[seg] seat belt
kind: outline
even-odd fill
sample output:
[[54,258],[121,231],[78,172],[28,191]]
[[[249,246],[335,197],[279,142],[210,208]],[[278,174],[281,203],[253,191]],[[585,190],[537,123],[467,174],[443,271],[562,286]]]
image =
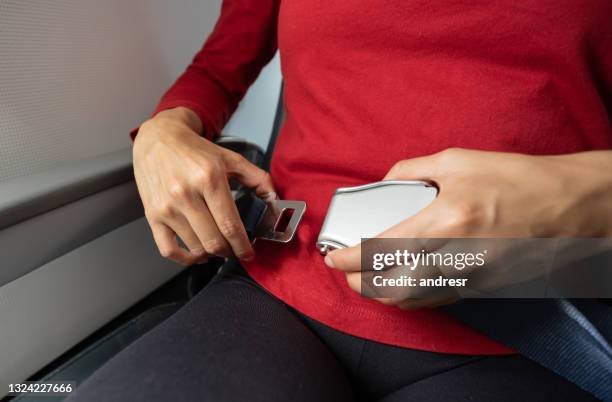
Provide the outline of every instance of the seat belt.
[[612,348],[610,344],[612,337],[612,308],[604,303],[594,300],[542,299],[465,299],[453,305],[443,307],[446,311],[463,323],[515,350],[526,357],[549,369],[600,399],[612,402]]

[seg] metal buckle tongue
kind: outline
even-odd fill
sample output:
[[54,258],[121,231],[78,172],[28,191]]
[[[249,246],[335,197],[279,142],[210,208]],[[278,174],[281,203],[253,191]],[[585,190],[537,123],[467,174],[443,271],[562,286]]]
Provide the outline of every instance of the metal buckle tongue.
[[305,202],[301,201],[277,200],[271,200],[267,202],[258,197],[251,192],[247,192],[236,198],[236,204],[247,234],[252,242],[258,239],[286,243],[292,240],[306,208]]
[[428,205],[436,198],[438,190],[435,186],[427,182],[415,181],[389,180],[354,187],[338,188],[332,198],[325,219],[318,237],[316,245],[321,254],[326,255],[330,250],[354,246],[360,243],[363,238],[372,238],[390,227],[407,218],[416,214]]

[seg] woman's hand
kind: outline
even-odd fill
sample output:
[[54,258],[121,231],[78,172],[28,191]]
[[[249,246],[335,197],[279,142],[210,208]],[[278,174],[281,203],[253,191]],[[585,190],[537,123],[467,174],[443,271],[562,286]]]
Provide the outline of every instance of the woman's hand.
[[[597,151],[561,156],[539,156],[454,149],[450,149],[434,155],[398,162],[386,176],[386,180],[423,180],[435,182],[439,188],[439,195],[435,201],[416,215],[394,226],[378,236],[384,238],[459,238],[472,237],[487,238],[510,237],[520,238],[543,237],[612,237],[612,151]],[[360,262],[360,246],[330,252],[326,259],[327,265],[345,271],[349,285],[356,291],[360,291],[361,281]],[[383,300],[407,308],[439,304],[442,300],[405,300]]]
[[[240,155],[216,145],[199,135],[202,129],[200,120],[194,112],[185,108],[177,108],[160,112],[141,126],[133,147],[134,170],[137,186],[144,205],[146,217],[161,255],[184,265],[204,262],[209,255],[224,256],[236,255],[240,259],[251,259],[254,253],[240,218],[230,191],[227,177],[235,177],[243,184],[254,189],[258,195],[273,194],[274,190],[269,174],[253,165]],[[178,235],[188,250],[181,247],[176,239]]]

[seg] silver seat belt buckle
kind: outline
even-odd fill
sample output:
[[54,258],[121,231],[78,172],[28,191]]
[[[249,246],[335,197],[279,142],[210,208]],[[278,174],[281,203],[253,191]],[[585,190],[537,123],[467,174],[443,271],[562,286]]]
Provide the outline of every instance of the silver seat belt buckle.
[[323,224],[316,243],[318,249],[323,256],[333,249],[349,247],[359,244],[363,238],[372,238],[396,224],[414,215],[431,203],[437,196],[438,190],[434,185],[421,181],[388,180],[354,187],[338,188],[332,198]]
[[304,201],[284,200],[273,200],[265,201],[250,192],[246,192],[238,196],[235,202],[249,239],[254,242],[258,239],[277,242],[286,243],[290,242],[293,238],[306,209],[306,204]]

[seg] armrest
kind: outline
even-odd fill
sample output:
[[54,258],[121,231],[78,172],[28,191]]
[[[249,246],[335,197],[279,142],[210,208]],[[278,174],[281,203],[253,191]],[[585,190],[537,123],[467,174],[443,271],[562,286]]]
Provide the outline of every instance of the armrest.
[[131,152],[128,148],[120,151],[102,155],[95,158],[70,163],[59,167],[35,174],[0,182],[0,230],[21,221],[54,209],[100,191],[133,180]]
[[[75,162],[42,172],[9,180],[4,182],[0,182],[0,230],[21,221],[52,210],[98,192],[133,180],[131,149],[125,149],[120,151],[102,155],[94,158]],[[218,139],[217,144],[240,154],[252,163],[260,167],[263,165],[264,153],[260,147],[241,138],[227,136]]]

